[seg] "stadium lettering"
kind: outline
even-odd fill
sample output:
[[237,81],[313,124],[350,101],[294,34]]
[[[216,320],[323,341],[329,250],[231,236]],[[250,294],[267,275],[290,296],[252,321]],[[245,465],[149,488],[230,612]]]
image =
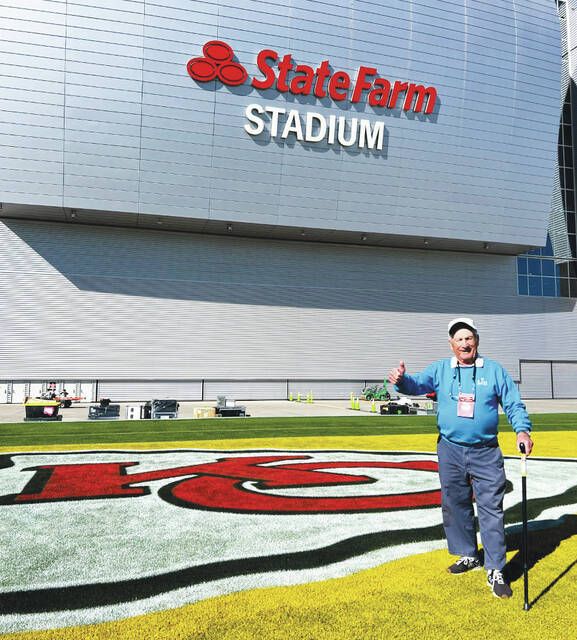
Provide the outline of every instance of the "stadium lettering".
[[[379,75],[376,66],[359,66],[354,81],[346,71],[332,69],[329,60],[324,60],[315,68],[305,64],[295,64],[291,53],[281,56],[274,49],[264,49],[258,53],[256,63],[262,76],[250,79],[250,85],[254,88],[263,91],[273,88],[280,93],[290,93],[296,96],[312,96],[321,99],[329,97],[336,103],[348,102],[355,104],[365,101],[372,107],[391,109],[401,108],[406,111],[433,113],[437,99],[436,87],[397,80],[393,82]],[[297,110],[251,104],[244,110],[248,123],[243,126],[248,135],[259,136],[265,129],[265,119],[261,116],[271,117],[270,138],[286,139],[292,134],[300,141],[317,143],[325,139],[329,145],[338,144],[344,147],[356,145],[360,148],[383,150],[385,128],[383,122],[372,122],[368,119],[353,118],[349,121],[342,116],[330,115],[326,117],[318,113],[308,113],[302,118]],[[237,87],[245,83],[249,78],[248,72],[240,62],[236,61],[234,51],[228,43],[220,40],[211,40],[203,46],[203,56],[190,59],[187,63],[188,74],[198,83],[207,83],[217,80],[228,86]],[[286,119],[279,134],[279,116],[286,114]]]
[[440,506],[440,490],[435,490],[398,494],[333,497],[294,497],[265,492],[286,488],[375,483],[374,479],[366,475],[353,475],[340,472],[344,469],[404,469],[437,472],[437,463],[430,460],[404,462],[364,461],[310,462],[294,462],[310,459],[310,456],[268,455],[264,456],[222,458],[216,462],[127,474],[128,469],[138,464],[133,462],[46,465],[32,468],[35,474],[21,493],[14,497],[14,503],[19,504],[72,500],[136,497],[150,494],[149,486],[137,486],[160,480],[178,480],[161,488],[158,494],[163,500],[183,507],[232,512],[283,513],[364,512],[409,508]]
[[269,131],[271,140],[277,137],[287,139],[292,133],[297,140],[316,143],[325,140],[331,145],[337,143],[346,147],[357,145],[361,148],[365,148],[382,150],[385,130],[384,123],[379,121],[373,123],[367,119],[352,118],[349,122],[345,117],[332,115],[326,117],[319,113],[309,112],[302,117],[297,109],[287,110],[283,108],[251,104],[246,107],[245,114],[249,123],[244,125],[245,130],[249,135],[256,136],[261,134],[266,128],[265,114],[270,123]]

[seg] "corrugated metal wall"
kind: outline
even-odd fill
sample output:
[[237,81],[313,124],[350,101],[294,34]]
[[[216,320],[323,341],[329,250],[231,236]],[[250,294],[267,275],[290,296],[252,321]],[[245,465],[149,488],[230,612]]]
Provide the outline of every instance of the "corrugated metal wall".
[[[78,223],[84,208],[113,212],[107,223],[138,224],[139,214],[196,218],[211,224],[231,221],[369,232],[535,244],[544,243],[558,124],[559,31],[553,2],[409,2],[190,2],[186,0],[0,0],[0,202],[26,204],[29,218],[39,217],[34,204],[78,209]],[[247,239],[27,221],[0,223],[0,379],[26,385],[28,380],[98,380],[113,396],[148,395],[148,379],[182,385],[182,393],[198,394],[201,379],[215,396],[225,384],[239,398],[263,384],[272,398],[286,392],[286,386],[315,381],[318,398],[370,378],[377,379],[402,356],[412,371],[447,353],[446,322],[455,315],[473,314],[482,329],[482,344],[517,376],[519,359],[577,359],[573,302],[518,298],[513,257]],[[354,76],[359,65],[375,65],[383,75],[437,86],[440,108],[430,117],[355,109],[349,111],[330,101],[312,101],[316,112],[386,120],[387,153],[375,154],[250,138],[243,129],[245,105],[253,101],[308,110],[309,102],[276,93],[196,84],[186,73],[186,62],[217,36],[230,42],[250,74],[256,74],[255,53],[266,47],[292,54],[297,62],[316,66],[323,58]],[[550,335],[571,336],[562,347]]]
[[553,387],[551,373],[551,363],[547,362],[522,362],[520,368],[521,381],[520,390],[522,397],[528,399],[532,399],[553,398]]
[[524,398],[540,399],[544,398],[559,399],[568,399],[577,398],[577,361],[543,361],[541,362],[521,362],[521,379],[520,390]]
[[154,399],[202,400],[202,381],[198,380],[191,381],[181,380],[159,380],[125,381],[103,380],[98,384],[97,399],[108,398],[116,402],[127,401],[148,401]]
[[[56,378],[161,379],[353,379],[380,378],[392,344],[416,364],[426,362],[420,338],[436,327],[441,343],[425,349],[444,355],[446,349],[444,325],[451,315],[446,302],[458,293],[459,312],[473,300],[476,307],[494,301],[493,281],[498,279],[511,296],[514,292],[513,258],[340,246],[336,245],[258,240],[20,221],[0,226],[0,249],[3,268],[0,295],[11,303],[0,310],[5,337],[0,379],[8,375]],[[461,271],[459,292],[447,276],[457,264]]]
[[[437,358],[449,355],[445,325],[454,315],[473,315],[481,328],[481,351],[500,360],[518,380],[518,359],[577,360],[577,335],[573,300],[525,298],[516,294],[515,258],[506,256],[376,248],[300,242],[286,242],[14,220],[0,227],[0,325],[3,329],[0,380],[95,380],[111,386],[110,397],[150,396],[149,387],[139,391],[137,381],[166,381],[168,395],[174,397],[176,380],[184,384],[183,397],[200,398],[200,380],[206,381],[205,398],[228,393],[243,399],[254,397],[285,398],[287,391],[312,391],[318,397],[337,392],[347,398],[354,380],[360,390],[366,380],[381,380],[386,370],[403,357],[413,372]],[[561,345],[553,336],[564,335]]]
[[553,385],[554,397],[559,399],[564,398],[577,398],[577,362],[552,362]]
[[341,380],[337,381],[331,380],[320,381],[312,380],[290,380],[288,386],[289,391],[295,398],[300,393],[304,400],[308,393],[312,393],[314,399],[348,398],[351,392],[358,397],[365,386],[365,381],[355,380]]
[[[368,2],[343,0],[328,2],[147,0],[0,0],[0,123],[0,202],[51,205],[82,209],[126,212],[135,224],[139,213],[226,222],[240,221],[270,225],[462,239],[464,229],[469,240],[532,245],[544,243],[551,193],[557,137],[560,39],[554,2],[479,2],[425,0]],[[194,82],[185,71],[188,59],[201,55],[203,43],[218,38],[228,41],[251,77],[257,75],[256,54],[267,47],[315,68],[326,58],[335,70],[346,70],[354,80],[360,65],[373,66],[386,78],[437,87],[438,104],[431,116],[367,106],[298,97],[272,90],[260,92],[246,84],[238,88]],[[246,105],[254,103],[385,122],[386,144],[382,154],[317,143],[272,140],[265,133],[254,139],[244,131]]]
[[287,399],[287,384],[285,380],[266,380],[246,380],[242,381],[226,380],[206,380],[204,387],[204,399],[209,400],[214,400],[220,395],[226,396],[231,399],[253,400],[258,399],[283,400]]

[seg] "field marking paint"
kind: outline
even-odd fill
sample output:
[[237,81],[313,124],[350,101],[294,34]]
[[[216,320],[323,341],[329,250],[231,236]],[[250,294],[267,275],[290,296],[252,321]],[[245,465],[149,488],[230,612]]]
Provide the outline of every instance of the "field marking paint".
[[[15,608],[21,606],[17,591],[26,590],[28,603],[38,601],[46,611],[14,612],[0,618],[0,631],[49,628],[109,620],[156,611],[244,589],[298,583],[347,575],[401,557],[443,547],[439,507],[361,513],[291,513],[278,516],[260,512],[201,511],[163,500],[161,492],[174,481],[171,470],[189,465],[212,465],[220,459],[254,460],[255,455],[267,457],[262,468],[285,466],[289,457],[291,466],[315,464],[314,474],[348,474],[351,481],[304,486],[257,486],[249,477],[246,490],[279,498],[329,500],[337,489],[360,500],[404,491],[408,494],[439,489],[435,474],[399,464],[436,460],[431,453],[335,450],[326,451],[269,449],[257,451],[234,450],[144,451],[124,448],[118,451],[20,454],[9,458],[13,465],[0,469],[0,494],[6,498],[0,508],[4,523],[23,534],[7,550],[6,572]],[[137,465],[143,482],[125,485],[147,487],[150,492],[136,496],[16,503],[5,496],[21,494],[36,475],[37,489],[43,480],[37,476],[40,467],[75,464],[116,464],[127,461],[138,464],[126,469],[127,480]],[[577,462],[536,459],[530,462],[536,470],[532,496],[544,499],[572,488]],[[546,508],[539,517],[553,518],[571,506],[561,501]],[[71,610],[60,610],[49,597],[68,593]],[[515,481],[518,459],[506,460],[509,478]],[[506,496],[506,508],[514,508],[518,501],[515,491]],[[100,603],[85,600],[97,583]],[[411,531],[411,543],[406,542],[403,531]],[[374,466],[385,461],[395,466]],[[203,575],[204,568],[210,567],[210,574]]]

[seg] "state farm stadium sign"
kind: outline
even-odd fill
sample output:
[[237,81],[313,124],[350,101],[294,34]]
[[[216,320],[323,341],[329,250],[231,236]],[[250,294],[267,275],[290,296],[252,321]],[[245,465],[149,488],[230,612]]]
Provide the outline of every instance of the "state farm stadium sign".
[[[271,49],[264,49],[257,54],[256,63],[261,75],[250,79],[245,67],[234,60],[234,51],[226,42],[214,40],[204,44],[202,57],[193,58],[187,62],[188,73],[196,82],[203,83],[218,80],[227,86],[239,86],[249,82],[252,87],[258,90],[275,90],[280,93],[289,93],[295,96],[313,96],[320,100],[327,98],[344,105],[367,104],[371,107],[390,110],[401,109],[407,112],[431,114],[435,107],[437,92],[435,87],[416,84],[398,80],[392,81],[380,76],[376,67],[360,65],[354,77],[345,71],[333,69],[329,60],[322,60],[316,68],[305,64],[295,64],[291,53],[282,55]],[[327,116],[313,111],[302,113],[297,109],[251,103],[245,109],[246,123],[243,128],[250,136],[260,136],[267,128],[271,139],[279,138],[283,141],[293,135],[297,140],[312,143],[324,141],[331,145],[382,150],[385,136],[384,122],[354,117],[350,119],[332,114]]]

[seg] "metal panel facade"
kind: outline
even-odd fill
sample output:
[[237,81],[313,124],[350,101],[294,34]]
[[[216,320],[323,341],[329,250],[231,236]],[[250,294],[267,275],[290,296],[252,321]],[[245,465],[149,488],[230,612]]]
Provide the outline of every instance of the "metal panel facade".
[[552,398],[551,362],[522,362],[520,367],[521,371],[521,378],[520,391],[523,398],[530,399]]
[[554,362],[552,366],[553,380],[553,390],[555,398],[577,398],[577,362]]
[[154,399],[202,400],[202,381],[168,380],[116,381],[107,380],[98,384],[97,399],[108,398],[116,402],[127,401],[150,401]]
[[314,399],[348,398],[351,393],[358,397],[364,387],[364,382],[357,380],[326,381],[294,380],[289,381],[289,393],[292,393],[294,399],[300,393],[304,402],[308,393],[312,393]]
[[[0,323],[3,333],[0,367],[1,383],[48,380],[99,381],[98,396],[142,401],[161,395],[190,400],[203,397],[284,398],[290,390],[321,397],[348,396],[404,358],[411,372],[448,353],[446,325],[451,316],[473,315],[481,330],[481,351],[502,361],[518,380],[520,360],[577,360],[575,310],[572,300],[519,297],[516,288],[515,258],[503,255],[505,245],[544,245],[551,196],[559,118],[560,36],[554,3],[547,0],[517,3],[501,0],[474,3],[457,0],[293,2],[153,0],[0,0],[0,203],[22,205],[21,219],[0,221]],[[250,86],[251,78],[264,76],[257,66],[258,52],[268,48],[314,69],[329,60],[331,72],[345,71],[355,84],[361,66],[374,67],[382,78],[437,88],[433,113],[370,106],[366,89],[357,103]],[[248,135],[245,107],[254,104],[345,119],[349,128],[355,118],[384,124],[383,150],[297,140],[297,128],[284,138],[272,135],[270,119],[261,135]],[[204,43],[216,39],[228,42],[250,78],[240,87],[192,80],[186,62],[202,54]],[[343,233],[393,235],[399,248],[343,244]],[[258,225],[260,239],[212,235],[238,223]],[[69,224],[40,221],[47,205]],[[321,242],[305,242],[300,229],[322,230]],[[455,251],[433,251],[435,239],[449,239]],[[299,241],[270,240],[290,228]],[[535,394],[529,365],[522,387]],[[194,234],[166,231],[169,223],[189,232],[194,219]]]
[[[554,3],[547,0],[519,3],[416,0],[409,2],[324,2],[143,0],[30,0],[24,9],[17,0],[0,0],[2,66],[0,112],[0,201],[222,221],[387,234],[533,245],[544,243],[551,192],[557,131],[560,37]],[[256,64],[258,52],[268,48],[314,70],[326,59],[334,71],[345,71],[355,84],[360,67],[374,68],[382,78],[436,88],[438,95],[432,114],[368,105],[369,90],[361,91],[359,103],[251,87],[250,78],[263,78]],[[301,141],[292,133],[285,139],[270,135],[271,122],[260,136],[247,135],[245,108],[254,103],[273,107],[345,118],[351,127],[354,118],[385,125],[383,150]],[[193,81],[186,71],[187,60],[202,55],[203,44],[217,38],[229,43],[250,77],[241,87]]]
[[[0,380],[110,380],[122,383],[146,379],[167,380],[269,381],[279,389],[259,397],[286,397],[286,380],[345,381],[382,380],[385,371],[404,357],[411,372],[448,353],[446,326],[451,317],[472,314],[481,330],[481,351],[502,361],[517,380],[519,359],[577,359],[574,304],[568,299],[530,299],[516,295],[514,258],[504,256],[248,239],[31,221],[14,221],[0,225],[0,322],[3,332]],[[564,341],[545,339],[549,335],[564,335]],[[221,387],[210,393],[229,393]],[[264,389],[260,382],[250,389]]]
[[205,382],[204,389],[204,400],[216,400],[218,396],[225,396],[230,400],[253,400],[257,399],[280,400],[287,400],[286,387],[286,381],[280,380],[246,380],[242,381],[226,380],[209,380]]

